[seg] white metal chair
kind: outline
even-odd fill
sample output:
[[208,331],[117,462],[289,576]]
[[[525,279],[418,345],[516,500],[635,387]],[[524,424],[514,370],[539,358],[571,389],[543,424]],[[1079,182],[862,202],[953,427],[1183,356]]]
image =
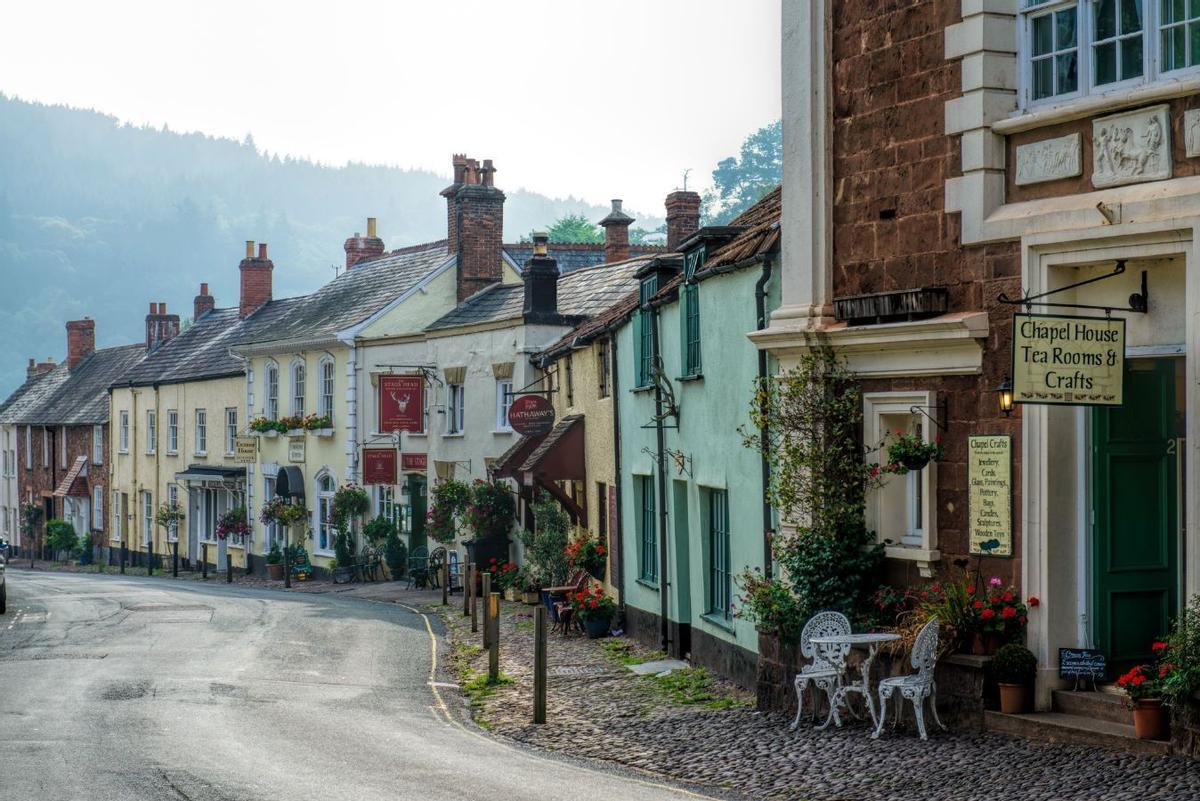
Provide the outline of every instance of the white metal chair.
[[915,641],[910,660],[917,673],[885,678],[879,683],[880,713],[877,726],[871,737],[878,738],[885,724],[888,701],[898,690],[895,726],[902,713],[904,700],[911,701],[920,738],[927,741],[924,717],[924,699],[929,698],[933,717],[939,727],[946,728],[938,716],[936,701],[935,667],[938,649],[939,621],[935,616],[922,627]]
[[808,620],[802,630],[800,640],[801,653],[811,662],[802,666],[794,681],[797,700],[797,714],[788,731],[794,731],[799,725],[803,708],[803,693],[811,684],[813,688],[810,694],[812,706],[812,720],[816,720],[817,705],[816,690],[821,690],[825,693],[827,702],[831,704],[835,693],[840,686],[842,679],[841,669],[821,656],[820,651],[811,641],[813,637],[847,635],[851,633],[851,626],[847,616],[835,611],[823,611]]

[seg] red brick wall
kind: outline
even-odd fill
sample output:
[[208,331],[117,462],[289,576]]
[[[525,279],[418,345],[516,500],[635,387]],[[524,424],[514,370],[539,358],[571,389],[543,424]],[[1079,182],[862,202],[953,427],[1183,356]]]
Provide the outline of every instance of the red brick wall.
[[[86,482],[89,500],[93,497],[96,486],[103,488],[104,518],[104,530],[107,534],[111,519],[108,473],[110,459],[108,433],[108,425],[104,424],[102,437],[103,465],[93,465],[92,459],[93,429],[91,425],[66,427],[67,447],[66,468],[61,461],[60,427],[47,427],[50,440],[49,467],[43,467],[42,427],[33,425],[31,438],[32,454],[32,469],[26,469],[25,426],[17,425],[17,478],[21,502],[32,501],[45,509],[45,498],[51,497],[58,484],[69,470],[77,456],[83,455],[88,457]],[[61,517],[64,512],[63,498],[54,498],[54,517]],[[44,534],[45,518],[43,514],[38,537]],[[89,518],[89,531],[93,521]]]
[[457,298],[459,302],[489,285],[500,281],[502,277],[503,210],[505,194],[494,187],[477,184],[468,184],[459,188],[455,196],[458,204],[458,263]]
[[667,249],[671,251],[699,229],[701,198],[697,193],[690,191],[677,191],[668,195],[665,202],[667,231]]
[[243,259],[240,263],[240,316],[245,317],[272,299],[272,281],[273,263],[267,256],[266,245],[262,244],[257,257]]
[[69,368],[73,368],[95,351],[95,324],[93,320],[85,318],[81,320],[70,321],[66,323],[67,337],[67,360]]
[[[995,303],[999,292],[1019,293],[1020,260],[1018,242],[965,247],[960,244],[960,219],[944,211],[944,181],[962,173],[958,138],[944,134],[944,102],[961,95],[961,64],[944,60],[944,28],[960,20],[960,0],[933,0],[881,3],[876,0],[848,0],[833,4],[833,135],[834,297],[925,287],[946,287],[951,311],[987,311],[990,325],[981,375],[864,381],[864,391],[934,390],[948,401],[948,430],[941,433],[946,456],[938,466],[937,508],[939,545],[944,569],[967,551],[966,439],[970,434],[1011,434],[1014,439],[1014,552],[1019,553],[1020,411],[1008,419],[999,414],[995,389],[1009,370],[1012,309]],[[992,559],[991,571],[1019,578],[1019,559]],[[915,570],[896,562],[897,579],[916,580]]]

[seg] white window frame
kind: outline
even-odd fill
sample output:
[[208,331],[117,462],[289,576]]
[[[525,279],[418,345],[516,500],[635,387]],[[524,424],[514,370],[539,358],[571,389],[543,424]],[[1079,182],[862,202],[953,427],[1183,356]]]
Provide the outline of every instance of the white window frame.
[[[890,558],[918,561],[922,576],[932,576],[932,564],[939,559],[936,512],[937,462],[931,461],[923,470],[910,472],[903,476],[888,475],[884,483],[904,482],[905,507],[902,513],[904,531],[899,540],[886,545],[886,555]],[[892,391],[863,393],[863,437],[868,449],[873,449],[886,439],[894,427],[888,425],[887,420],[905,420],[912,427],[919,423],[922,439],[931,443],[938,432],[933,422],[920,415],[913,415],[911,409],[915,406],[936,410],[936,391]],[[868,492],[866,514],[868,529],[880,532],[881,541],[887,535],[882,521],[896,518],[898,513],[882,491],[874,490]],[[867,450],[866,462],[886,463],[886,444],[879,450]],[[915,525],[918,510],[914,509],[914,498],[919,498],[920,528]]]
[[465,408],[464,397],[464,384],[446,384],[445,436],[459,436],[464,434],[465,429],[463,417]]
[[206,409],[199,408],[195,410],[194,420],[195,424],[195,456],[203,456],[207,455],[207,416]]
[[130,434],[129,425],[129,410],[120,410],[119,415],[118,435],[119,439],[118,448],[119,453],[125,454],[129,454],[129,438]]
[[508,413],[513,400],[512,390],[513,384],[512,379],[497,379],[496,384],[496,430],[500,432],[509,432],[513,430],[508,419]]
[[234,456],[236,447],[236,439],[238,432],[237,411],[236,407],[227,407],[225,410],[225,454],[228,456]]
[[157,445],[157,419],[155,410],[147,410],[146,415],[146,424],[147,428],[146,435],[146,454],[150,455],[156,453]]
[[[322,469],[314,480],[314,488],[317,501],[314,510],[315,519],[313,527],[313,552],[322,555],[334,555],[334,531],[328,520],[332,510],[333,500],[337,487],[336,479],[328,470]],[[322,488],[322,484],[327,481],[331,489],[327,490]],[[326,543],[322,548],[321,541],[324,536]]]
[[266,365],[266,376],[265,380],[266,386],[264,394],[264,416],[272,420],[279,420],[279,368],[277,362],[271,361]]
[[92,494],[92,516],[91,525],[94,530],[99,531],[104,531],[104,508],[105,488],[102,486],[94,486]]
[[327,416],[332,420],[335,401],[336,383],[336,366],[333,358],[327,356],[320,359],[318,371],[318,405],[317,414]]
[[60,467],[64,469],[68,467],[67,429],[64,425],[59,428],[60,450]]
[[302,417],[306,414],[306,383],[307,373],[305,359],[298,358],[292,362],[289,372],[291,392],[291,416]]
[[50,451],[48,429],[46,426],[42,426],[43,437],[42,438],[42,468],[50,468]]
[[111,512],[113,525],[110,534],[112,540],[117,541],[121,540],[122,523],[120,516],[120,500],[119,491],[114,489],[111,494],[112,498],[112,505]]
[[168,454],[177,454],[179,449],[178,444],[178,411],[174,409],[167,409],[167,436],[166,449]]
[[32,445],[32,426],[26,426],[25,433],[25,470],[32,470],[33,466]]
[[[1196,65],[1167,70],[1162,68],[1162,16],[1160,12],[1160,0],[1145,0],[1142,7],[1143,71],[1141,76],[1097,85],[1094,81],[1093,49],[1096,44],[1094,18],[1095,0],[1050,0],[1033,5],[1030,0],[1018,0],[1019,5],[1017,30],[1018,46],[1019,97],[1022,109],[1029,110],[1068,104],[1083,97],[1099,97],[1127,91],[1131,88],[1200,75],[1200,57]],[[1077,60],[1078,82],[1076,91],[1035,100],[1032,96],[1032,19],[1062,10],[1075,8],[1077,23]]]
[[143,541],[142,544],[147,545],[151,543],[153,538],[154,512],[152,491],[148,490],[143,490],[142,495]]
[[103,429],[103,425],[93,425],[92,448],[92,465],[103,465],[103,446],[104,442]]

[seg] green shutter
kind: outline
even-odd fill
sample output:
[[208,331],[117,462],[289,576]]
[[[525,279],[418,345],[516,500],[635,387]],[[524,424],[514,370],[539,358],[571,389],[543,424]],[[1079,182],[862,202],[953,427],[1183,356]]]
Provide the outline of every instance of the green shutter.
[[698,286],[693,283],[683,285],[683,301],[681,310],[684,350],[684,374],[690,376],[700,375],[702,370],[700,332],[700,324],[698,294]]

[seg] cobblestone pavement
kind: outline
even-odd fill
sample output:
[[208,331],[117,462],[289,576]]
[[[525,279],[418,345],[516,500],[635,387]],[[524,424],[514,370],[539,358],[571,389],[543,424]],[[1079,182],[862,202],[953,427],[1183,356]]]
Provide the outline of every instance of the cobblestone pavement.
[[[747,695],[722,684],[709,689],[722,700],[688,704],[669,697],[654,679],[635,676],[598,641],[549,635],[548,724],[532,726],[532,607],[504,602],[501,623],[501,670],[513,681],[486,697],[471,692],[477,722],[497,735],[551,751],[615,762],[696,785],[713,787],[754,798],[817,801],[991,801],[1049,801],[1200,800],[1200,766],[1184,759],[1136,757],[1090,748],[1048,745],[994,734],[959,731],[933,734],[928,742],[920,741],[910,727],[872,741],[863,722],[818,732],[805,722],[794,734],[786,730],[790,720],[779,714],[758,714]],[[461,610],[461,600],[444,613],[460,678],[475,678],[486,672],[486,657]],[[629,653],[645,656],[647,651],[628,643]]]

